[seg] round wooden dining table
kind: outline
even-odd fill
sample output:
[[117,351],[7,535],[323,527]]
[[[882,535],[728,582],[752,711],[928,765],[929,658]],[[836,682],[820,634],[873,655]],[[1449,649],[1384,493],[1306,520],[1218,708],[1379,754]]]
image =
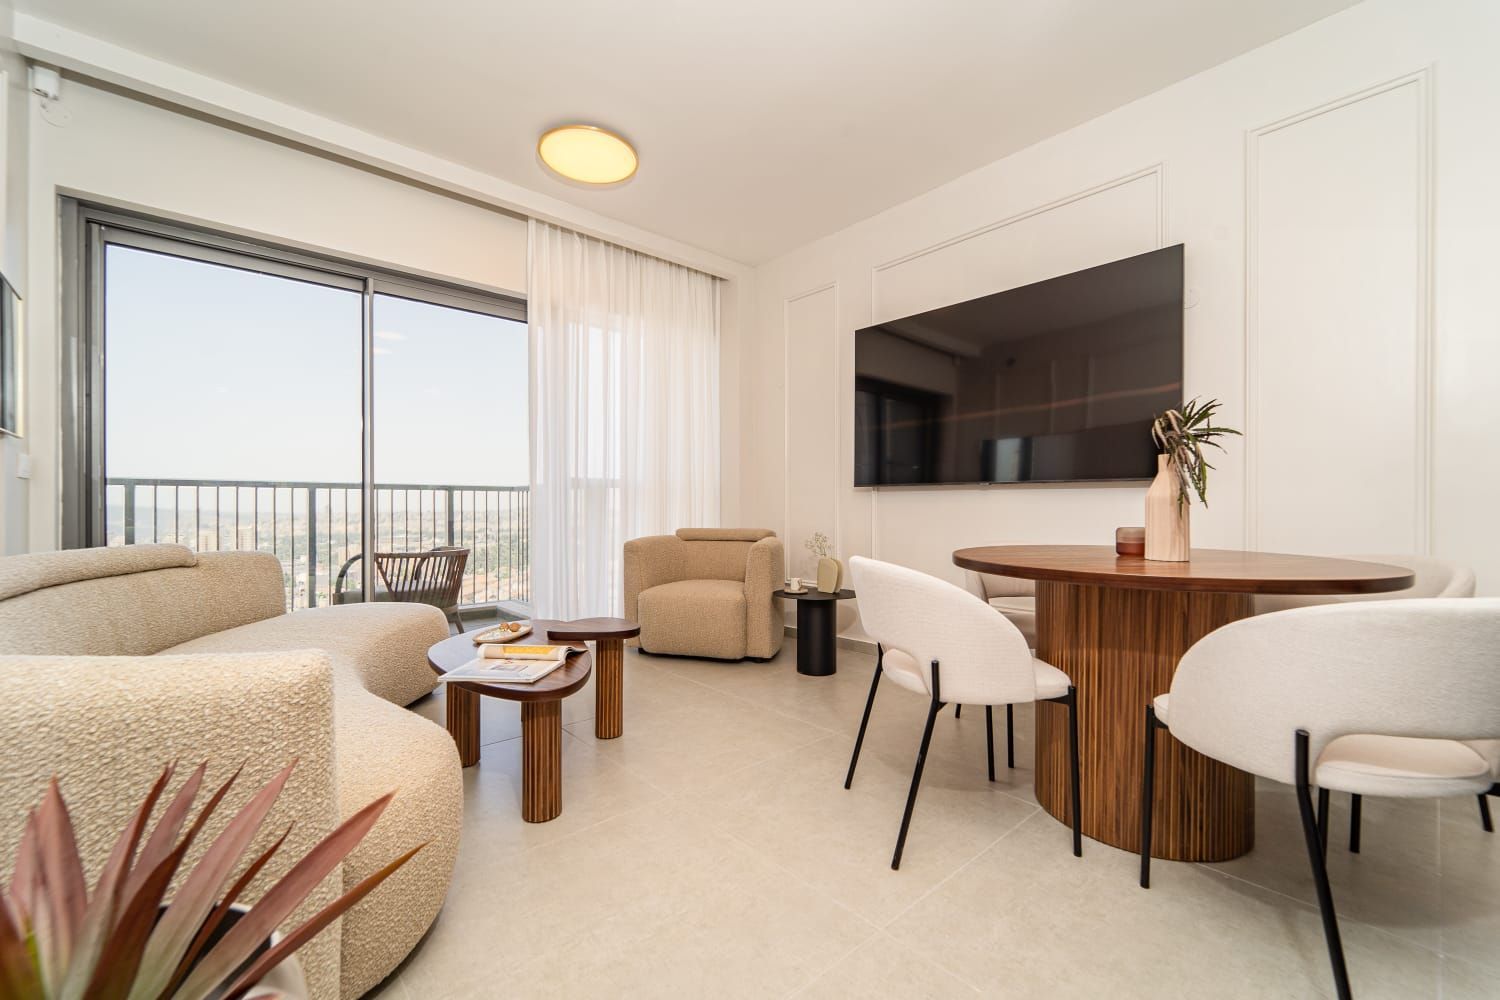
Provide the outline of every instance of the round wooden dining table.
[[[1111,546],[1031,545],[964,548],[953,552],[953,563],[968,570],[1036,581],[1037,656],[1071,676],[1078,695],[1083,834],[1132,853],[1140,850],[1140,796],[1146,704],[1167,690],[1182,654],[1206,633],[1251,614],[1251,595],[1324,595],[1384,593],[1410,588],[1415,576],[1404,567],[1343,559],[1196,548],[1187,562],[1162,562],[1117,555]],[[1247,853],[1254,841],[1254,783],[1251,775],[1200,755],[1175,741],[1165,729],[1158,735],[1153,856],[1172,860],[1221,861]],[[1040,702],[1036,707],[1035,793],[1043,809],[1068,823],[1067,708]]]

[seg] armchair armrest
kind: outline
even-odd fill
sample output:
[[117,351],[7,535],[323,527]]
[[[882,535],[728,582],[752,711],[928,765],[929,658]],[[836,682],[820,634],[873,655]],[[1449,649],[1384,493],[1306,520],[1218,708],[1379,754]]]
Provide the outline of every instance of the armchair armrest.
[[745,583],[747,655],[760,658],[774,656],[781,646],[784,636],[784,612],[780,602],[771,595],[784,584],[785,576],[783,541],[773,535],[755,542],[750,546],[746,562]]
[[[0,767],[0,870],[10,870],[26,811],[39,801],[49,779],[56,775],[71,811],[89,881],[94,880],[120,830],[167,763],[178,763],[169,795],[200,762],[209,762],[200,804],[239,767],[244,769],[194,846],[185,864],[195,861],[249,797],[292,760],[298,764],[250,851],[254,857],[291,826],[287,840],[246,895],[251,902],[339,822],[333,735],[333,672],[325,652],[306,650],[274,653],[177,655],[148,657],[0,656],[0,732],[4,732],[4,767]],[[339,992],[339,934],[336,923],[299,952],[313,997],[336,998]],[[343,875],[337,871],[324,881],[283,927],[292,928],[338,895]]]
[[682,542],[672,535],[643,536],[627,541],[623,547],[623,613],[625,618],[639,621],[638,598],[640,593],[651,588],[681,578]]

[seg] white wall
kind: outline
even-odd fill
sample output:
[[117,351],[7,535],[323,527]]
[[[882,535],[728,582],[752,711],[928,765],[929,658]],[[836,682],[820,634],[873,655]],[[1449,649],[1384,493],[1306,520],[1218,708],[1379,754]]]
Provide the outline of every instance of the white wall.
[[[27,404],[33,472],[24,544],[7,539],[4,551],[53,549],[59,542],[60,489],[59,298],[59,195],[72,195],[306,249],[523,295],[528,281],[526,223],[519,217],[233,127],[68,78],[59,112],[44,117],[38,100],[30,105],[28,279],[25,288],[29,306]],[[738,357],[736,340],[740,311],[750,303],[736,281],[725,287],[723,326],[724,405],[725,518],[732,521],[738,500]]]
[[[24,296],[27,276],[25,245],[26,229],[28,134],[28,83],[25,62],[5,43],[12,14],[9,3],[0,3],[0,151],[3,173],[0,177],[0,270]],[[19,478],[27,448],[27,440],[0,434],[0,554],[25,550],[28,527],[28,482]]]
[[1115,526],[1142,524],[1144,485],[853,489],[852,485],[853,331],[860,327],[1178,242],[1186,243],[1185,381],[1187,394],[1222,398],[1225,422],[1246,432],[1212,474],[1211,509],[1194,511],[1197,545],[1321,552],[1430,552],[1474,565],[1483,592],[1500,594],[1500,450],[1500,314],[1494,298],[1500,241],[1500,64],[1500,6],[1485,0],[1370,1],[1002,160],[758,268],[755,336],[745,338],[742,389],[744,438],[743,517],[785,530],[794,573],[803,538],[822,529],[843,555],[868,554],[959,580],[950,552],[960,546],[1009,542],[1110,543]]

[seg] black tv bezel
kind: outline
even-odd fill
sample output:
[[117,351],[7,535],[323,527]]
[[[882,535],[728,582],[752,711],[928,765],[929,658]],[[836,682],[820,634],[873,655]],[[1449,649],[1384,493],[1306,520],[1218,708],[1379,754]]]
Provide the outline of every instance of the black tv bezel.
[[[1185,322],[1185,243],[1179,242],[1077,270],[1026,283],[941,305],[855,330],[855,383],[859,381],[857,358],[859,334],[949,307],[1085,274],[1113,267],[1122,263],[1171,251],[1177,251],[1182,272],[1178,330],[1180,341],[1178,384],[1184,381],[1186,363]],[[909,483],[854,482],[852,488],[862,490],[901,490],[905,491],[940,488],[987,488],[1083,486],[1122,484],[1134,485],[1151,481],[1156,473],[1149,472],[1139,476],[1121,477],[1117,476],[1077,477],[1064,479],[992,480],[937,480]],[[856,460],[851,470],[858,468]]]

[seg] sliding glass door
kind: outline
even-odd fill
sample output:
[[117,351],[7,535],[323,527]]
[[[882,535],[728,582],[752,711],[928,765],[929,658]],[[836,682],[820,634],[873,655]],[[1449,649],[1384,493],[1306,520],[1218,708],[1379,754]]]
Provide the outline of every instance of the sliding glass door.
[[290,609],[381,598],[379,577],[368,554],[460,547],[470,550],[461,604],[525,603],[529,598],[529,532],[527,354],[523,305],[515,301],[71,204],[65,218],[76,241],[77,265],[65,276],[74,299],[74,349],[66,353],[78,402],[65,421],[64,544],[69,546],[177,542],[198,550],[255,549],[279,558]]

